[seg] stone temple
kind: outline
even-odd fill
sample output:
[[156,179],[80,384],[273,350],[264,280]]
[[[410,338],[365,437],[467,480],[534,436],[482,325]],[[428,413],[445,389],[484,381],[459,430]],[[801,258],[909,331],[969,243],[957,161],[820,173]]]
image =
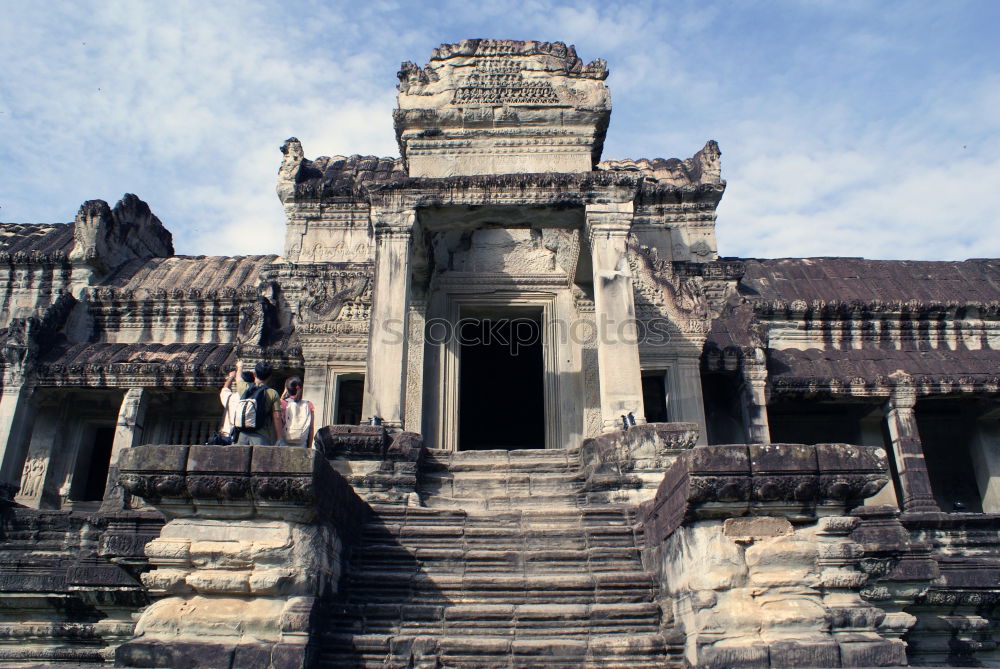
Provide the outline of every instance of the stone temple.
[[[605,61],[584,62],[563,43],[473,40],[436,48],[426,66],[403,63],[393,121],[401,157],[309,157],[294,137],[283,144],[276,191],[288,218],[283,255],[216,257],[174,255],[171,235],[140,198],[84,202],[73,223],[0,225],[1,322],[0,664],[87,663],[135,667],[839,667],[923,665],[1000,666],[1000,261],[912,262],[839,257],[762,259],[719,257],[715,213],[726,186],[714,140],[686,159],[606,159],[601,153],[611,113]],[[202,446],[220,426],[219,387],[237,360],[274,364],[273,386],[299,375],[316,410],[315,448]]]

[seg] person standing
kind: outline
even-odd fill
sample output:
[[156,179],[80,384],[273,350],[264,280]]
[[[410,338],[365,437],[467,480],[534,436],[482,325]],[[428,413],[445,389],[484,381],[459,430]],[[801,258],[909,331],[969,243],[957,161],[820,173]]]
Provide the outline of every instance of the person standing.
[[279,445],[296,446],[309,448],[312,443],[314,416],[314,408],[310,401],[302,399],[303,385],[302,380],[298,377],[291,377],[286,381],[285,390],[281,398],[284,422],[284,433]]
[[256,419],[259,424],[252,428],[241,428],[239,437],[237,441],[237,445],[274,445],[277,441],[278,435],[282,434],[284,429],[280,398],[277,391],[267,386],[267,382],[272,373],[272,366],[264,360],[256,364],[254,370],[254,383],[243,389],[241,384],[237,386],[241,391],[241,406],[248,400],[254,400],[256,405]]
[[235,369],[228,374],[219,395],[220,401],[224,409],[224,418],[220,434],[231,436],[235,442],[236,437],[232,437],[238,412],[241,396],[240,385],[244,390],[255,382],[253,372],[243,370],[242,360],[237,360]]

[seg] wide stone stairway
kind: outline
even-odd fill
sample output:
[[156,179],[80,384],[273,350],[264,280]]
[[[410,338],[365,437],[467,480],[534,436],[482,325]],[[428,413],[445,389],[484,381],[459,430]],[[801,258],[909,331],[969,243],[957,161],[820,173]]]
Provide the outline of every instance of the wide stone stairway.
[[586,501],[578,471],[578,451],[538,450],[460,452],[430,451],[421,468],[418,487],[425,506],[373,505],[374,513],[353,553],[342,583],[341,601],[329,612],[320,664],[326,667],[596,667],[662,667],[670,663],[662,632],[653,577],[643,569],[640,556],[642,537],[636,535],[633,506]]

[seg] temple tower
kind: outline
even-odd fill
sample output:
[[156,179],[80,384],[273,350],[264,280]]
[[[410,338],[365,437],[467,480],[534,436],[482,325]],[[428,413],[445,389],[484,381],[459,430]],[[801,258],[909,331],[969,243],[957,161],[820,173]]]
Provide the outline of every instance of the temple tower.
[[[364,379],[363,417],[423,434],[430,444],[445,449],[575,447],[586,437],[647,420],[644,396],[654,398],[656,420],[667,419],[667,398],[673,398],[670,419],[704,423],[697,363],[710,315],[689,280],[698,272],[673,273],[672,262],[699,263],[715,259],[714,216],[723,188],[714,141],[689,160],[600,161],[611,109],[604,61],[584,64],[566,44],[472,39],[436,49],[426,67],[403,63],[394,123],[402,158],[338,157],[307,160],[297,139],[288,141],[277,188],[289,215],[286,261],[299,264],[284,279],[307,272],[305,304],[292,293],[306,360],[307,385],[324,395],[328,422],[336,422],[338,370]],[[352,301],[364,304],[368,341],[353,339],[353,358],[364,357],[364,367],[345,359],[337,320]],[[308,322],[325,320],[314,335]],[[330,309],[317,318],[316,302]]]

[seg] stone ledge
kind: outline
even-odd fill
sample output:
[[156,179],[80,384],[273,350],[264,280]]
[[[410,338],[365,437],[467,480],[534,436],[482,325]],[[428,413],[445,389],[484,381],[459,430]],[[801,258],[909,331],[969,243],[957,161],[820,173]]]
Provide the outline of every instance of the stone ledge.
[[698,447],[681,453],[665,475],[654,499],[640,506],[639,517],[646,530],[649,545],[657,545],[684,523],[707,518],[725,518],[751,515],[784,516],[794,520],[806,520],[833,513],[843,513],[860,504],[888,482],[886,455],[883,449],[843,444],[771,444]]
[[310,449],[273,446],[208,446],[144,445],[125,450],[120,463],[120,482],[127,491],[144,499],[169,517],[238,518],[260,517],[309,522],[317,518],[329,519],[339,526],[356,524],[367,515],[367,507],[355,494],[348,483],[330,467],[322,455]]
[[316,448],[328,458],[341,457],[363,459],[381,459],[386,456],[390,441],[387,429],[383,426],[328,425],[319,429],[316,435]]
[[116,666],[179,669],[229,669],[233,667],[305,667],[314,665],[315,648],[306,644],[274,643],[258,643],[231,641],[224,643],[210,643],[182,640],[178,641],[140,640],[131,642],[118,648],[116,654]]

